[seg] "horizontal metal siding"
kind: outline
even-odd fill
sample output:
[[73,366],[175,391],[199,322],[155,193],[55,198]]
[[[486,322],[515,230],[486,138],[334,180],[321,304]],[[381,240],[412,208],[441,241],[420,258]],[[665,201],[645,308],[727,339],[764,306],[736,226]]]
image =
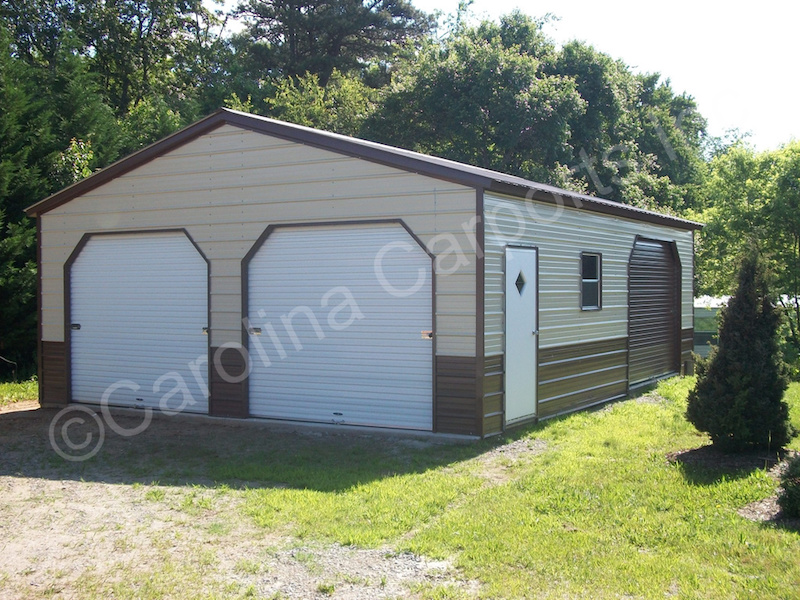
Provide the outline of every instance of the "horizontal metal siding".
[[[504,249],[507,244],[536,246],[539,250],[540,348],[539,417],[550,416],[625,395],[627,389],[628,271],[630,254],[637,236],[642,235],[675,241],[683,265],[681,286],[682,320],[684,327],[691,327],[693,279],[693,233],[621,218],[599,215],[561,206],[537,203],[487,194],[485,198],[486,226],[485,245],[485,356],[501,355],[505,352],[503,303],[504,283]],[[602,311],[580,311],[580,256],[582,251],[602,253]],[[600,365],[601,359],[594,356],[593,345],[606,345],[610,340],[618,346],[608,364]],[[573,358],[557,366],[548,359],[548,351],[567,348]]]
[[261,328],[262,334],[250,336],[251,375],[249,385],[251,415],[265,417],[430,430],[433,422],[432,385],[433,343],[420,332],[433,330],[431,259],[400,224],[279,229],[272,232],[248,264],[248,298],[250,326]]
[[143,234],[96,236],[89,239],[70,268],[71,321],[76,328],[71,334],[71,377],[72,399],[79,402],[100,403],[107,392],[120,382],[130,382],[106,397],[111,405],[151,407],[207,413],[207,373],[208,337],[202,332],[208,321],[207,292],[208,265],[188,238],[183,233]]
[[637,240],[630,258],[630,328],[629,341],[630,365],[629,378],[632,385],[679,370],[676,360],[679,350],[676,289],[677,267],[669,244],[646,240]]
[[436,432],[469,435],[480,435],[481,427],[479,411],[477,383],[476,359],[472,357],[455,357],[438,355],[436,359],[436,397],[435,401],[436,423]]
[[627,391],[627,339],[623,337],[613,339],[565,346],[543,350],[539,358],[539,405],[540,419],[578,409],[625,395]]
[[69,398],[66,347],[65,342],[50,342],[44,341],[41,346],[42,355],[41,360],[42,368],[40,386],[40,402],[44,405],[58,405],[65,404]]
[[484,363],[483,394],[484,413],[483,418],[483,432],[484,436],[494,435],[502,432],[504,421],[504,357],[500,355],[485,357]]
[[185,227],[211,262],[211,343],[216,347],[241,340],[241,294],[239,282],[242,259],[269,224],[400,218],[437,254],[444,255],[445,267],[453,263],[453,242],[462,264],[451,273],[445,272],[437,279],[439,332],[437,351],[451,356],[475,356],[475,278],[474,223],[476,197],[473,189],[226,125],[140,167],[42,216],[43,336],[46,340],[63,341],[63,264],[85,231]]
[[[508,244],[532,245],[539,248],[540,348],[627,336],[628,260],[637,235],[676,241],[682,264],[682,303],[683,327],[692,327],[693,241],[691,232],[653,225],[632,220],[595,214],[561,206],[525,201],[486,194],[485,199],[485,352],[487,356],[504,353],[503,280],[504,247]],[[581,251],[602,252],[603,278],[603,309],[599,311],[580,311],[580,255]]]

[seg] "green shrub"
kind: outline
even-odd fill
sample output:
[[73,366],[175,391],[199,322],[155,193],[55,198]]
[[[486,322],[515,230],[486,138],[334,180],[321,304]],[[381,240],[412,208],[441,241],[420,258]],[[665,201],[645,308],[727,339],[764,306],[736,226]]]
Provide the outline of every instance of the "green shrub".
[[778,331],[780,316],[771,301],[762,262],[754,250],[742,259],[736,293],[722,310],[718,346],[713,350],[706,363],[699,366],[697,384],[688,397],[687,418],[700,430],[708,433],[714,445],[726,452],[737,452],[760,448],[778,449],[788,443],[795,433],[790,425],[788,406],[783,400],[783,394],[789,385],[779,346]]
[[781,477],[781,484],[782,488],[778,498],[778,503],[785,516],[790,517],[800,517],[800,454],[789,461],[788,465]]

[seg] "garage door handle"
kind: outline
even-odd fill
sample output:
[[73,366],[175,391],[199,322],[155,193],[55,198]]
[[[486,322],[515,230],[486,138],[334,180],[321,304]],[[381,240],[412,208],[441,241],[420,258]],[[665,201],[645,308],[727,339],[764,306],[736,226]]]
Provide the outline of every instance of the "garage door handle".
[[434,335],[432,330],[423,330],[422,329],[421,334],[422,339],[433,339]]
[[79,330],[81,329],[81,325],[77,323],[73,323],[70,327],[71,330]]

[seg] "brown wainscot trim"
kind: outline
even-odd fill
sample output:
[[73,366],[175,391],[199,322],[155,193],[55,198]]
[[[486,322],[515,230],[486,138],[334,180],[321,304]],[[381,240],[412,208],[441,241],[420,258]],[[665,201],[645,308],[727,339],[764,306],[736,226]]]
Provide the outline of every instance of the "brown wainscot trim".
[[69,393],[68,386],[68,378],[65,342],[40,341],[41,354],[39,358],[40,368],[39,391],[39,400],[42,407],[52,407],[65,406],[68,402]]
[[219,417],[247,418],[249,414],[249,407],[246,381],[248,365],[245,356],[244,349],[228,347],[210,347],[209,403],[209,415]]
[[581,409],[596,404],[623,397],[627,394],[627,337],[622,337],[601,341],[575,344],[543,349],[539,353],[539,378],[538,383],[539,405],[539,418],[545,418]]
[[483,399],[483,436],[486,437],[502,433],[504,422],[504,355],[496,355],[484,358],[482,391]]
[[436,432],[469,435],[480,435],[483,423],[479,410],[476,370],[477,359],[474,357],[436,356],[435,389],[435,412]]
[[694,375],[694,362],[692,354],[694,349],[694,327],[690,328],[683,328],[681,331],[681,357],[682,375]]

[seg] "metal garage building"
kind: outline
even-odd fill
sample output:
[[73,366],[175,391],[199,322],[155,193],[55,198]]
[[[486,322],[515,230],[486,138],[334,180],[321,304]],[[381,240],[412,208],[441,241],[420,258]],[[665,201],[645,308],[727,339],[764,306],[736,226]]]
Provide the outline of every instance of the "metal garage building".
[[689,368],[692,335],[693,223],[442,159],[229,110],[222,110],[27,209],[36,218],[39,244],[40,399],[44,406],[73,402],[159,408],[241,418],[254,417],[386,427],[487,436],[512,426],[622,397],[634,387]]

